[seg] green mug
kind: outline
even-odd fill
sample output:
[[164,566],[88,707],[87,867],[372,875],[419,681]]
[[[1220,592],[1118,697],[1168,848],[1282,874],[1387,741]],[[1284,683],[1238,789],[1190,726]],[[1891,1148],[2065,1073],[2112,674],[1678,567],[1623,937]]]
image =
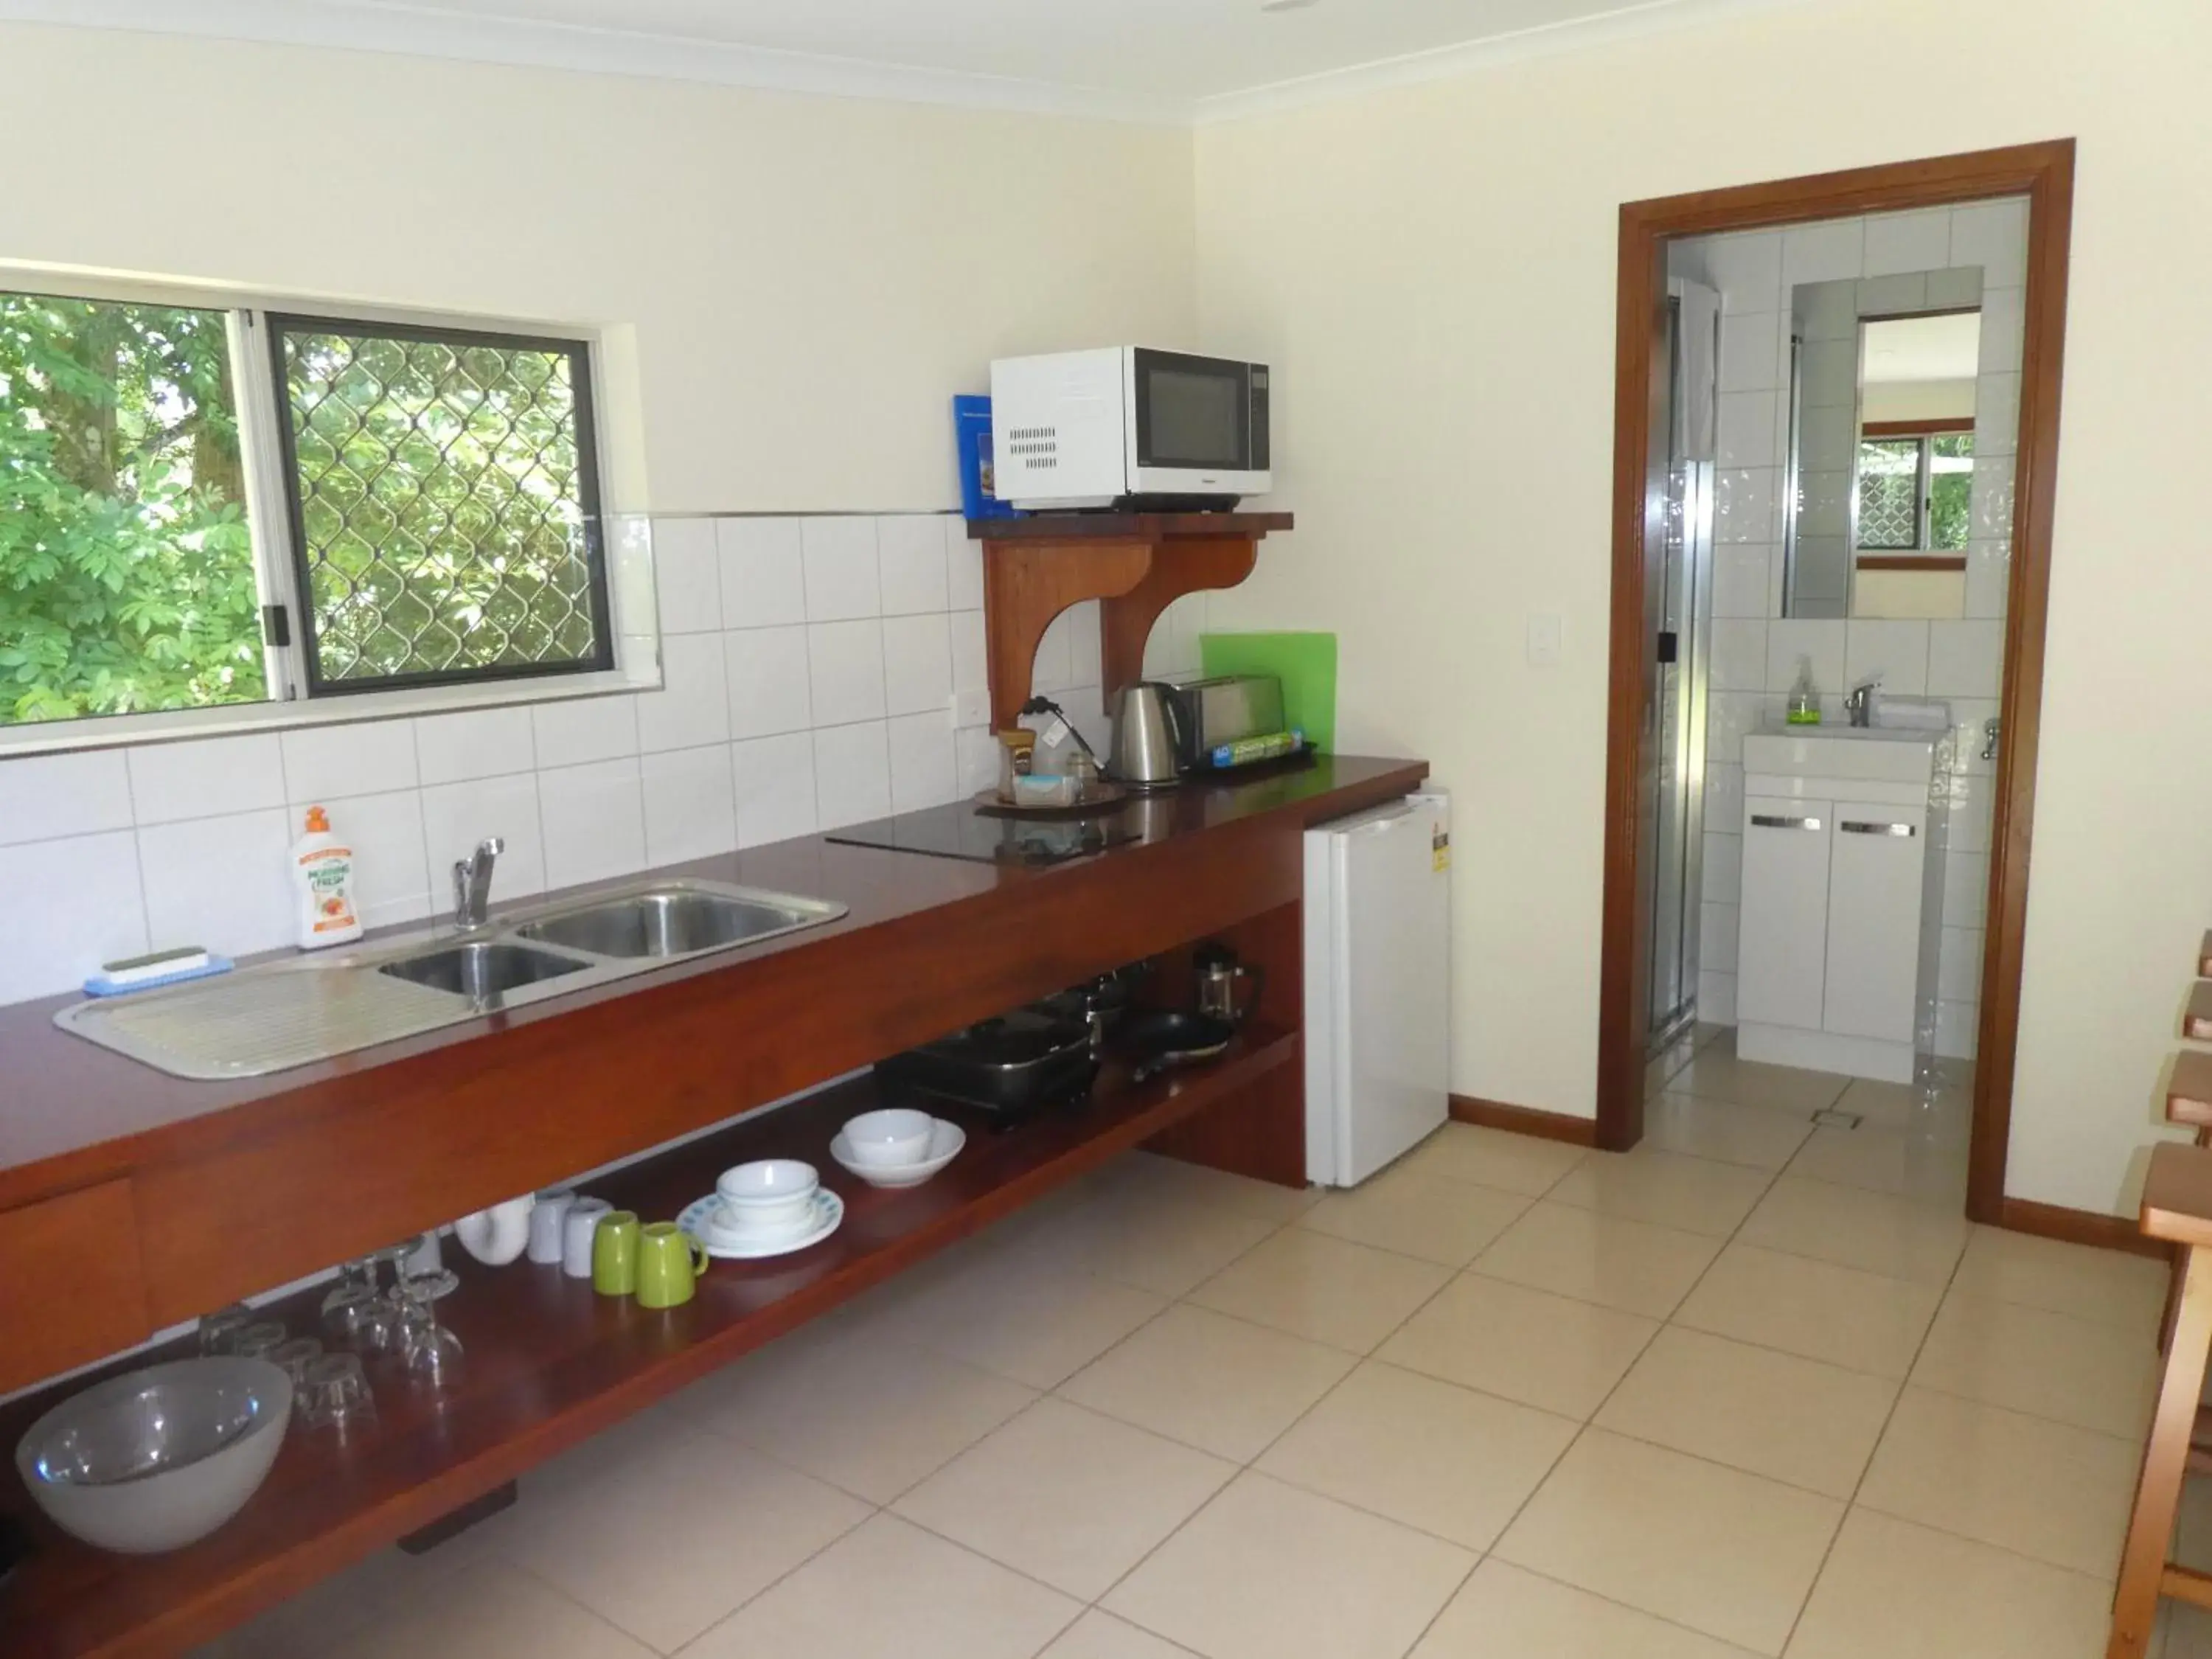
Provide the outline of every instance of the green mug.
[[697,1277],[705,1272],[709,1259],[703,1247],[680,1231],[673,1222],[661,1221],[642,1227],[637,1252],[636,1296],[641,1306],[656,1309],[672,1308],[690,1301]]
[[641,1230],[639,1218],[633,1211],[611,1211],[601,1218],[594,1232],[592,1253],[592,1281],[595,1291],[607,1297],[631,1296],[637,1289]]

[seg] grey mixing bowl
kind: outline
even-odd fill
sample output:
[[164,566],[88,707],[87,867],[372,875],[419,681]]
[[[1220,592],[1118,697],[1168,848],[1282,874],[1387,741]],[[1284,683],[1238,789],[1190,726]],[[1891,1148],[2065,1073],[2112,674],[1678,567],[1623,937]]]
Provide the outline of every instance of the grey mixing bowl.
[[152,1553],[180,1548],[213,1532],[236,1513],[265,1479],[283,1443],[292,1406],[292,1381],[266,1360],[218,1356],[176,1360],[116,1376],[64,1401],[38,1419],[16,1448],[16,1467],[40,1509],[64,1531],[95,1547],[125,1553]]

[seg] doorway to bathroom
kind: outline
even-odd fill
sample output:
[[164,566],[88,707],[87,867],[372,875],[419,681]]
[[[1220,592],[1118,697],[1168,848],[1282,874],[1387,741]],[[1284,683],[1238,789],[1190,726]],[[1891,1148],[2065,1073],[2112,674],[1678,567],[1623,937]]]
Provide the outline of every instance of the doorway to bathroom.
[[[1794,693],[1838,726],[1881,707],[1881,725],[1930,724],[1935,821],[1881,814],[1896,848],[1915,836],[1929,875],[1925,962],[1903,1052],[1930,1078],[1972,1079],[1965,1206],[1975,1220],[2056,1226],[2003,1197],[2048,578],[2074,148],[2061,141],[1630,204],[1621,209],[1618,301],[1613,557],[1598,1143],[1623,1151],[1643,1137],[1647,1069],[1657,1038],[1692,1048],[1699,1034],[1744,1022],[1743,1045],[1796,1039],[1804,1024],[1739,905],[1748,855],[1757,873],[1818,841],[1857,865],[1892,853],[1893,842],[1838,834],[1876,815],[1746,811],[1745,738],[1783,729]],[[1869,1077],[1894,1076],[1899,1046],[1814,1030],[1804,1065]],[[1696,445],[1702,364],[1695,319],[1704,295],[1716,295],[1709,453]],[[1776,819],[1816,833],[1746,844],[1748,825]]]

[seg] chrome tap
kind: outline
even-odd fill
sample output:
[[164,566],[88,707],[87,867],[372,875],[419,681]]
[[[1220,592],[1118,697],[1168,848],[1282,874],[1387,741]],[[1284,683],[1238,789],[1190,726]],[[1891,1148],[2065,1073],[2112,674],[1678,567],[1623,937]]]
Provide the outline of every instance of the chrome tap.
[[1881,683],[1880,676],[1875,676],[1861,683],[1844,696],[1844,702],[1850,725],[1854,727],[1865,728],[1873,726],[1875,695]]
[[484,924],[495,860],[505,850],[502,838],[490,836],[480,842],[470,857],[454,863],[455,927],[463,933],[476,930]]

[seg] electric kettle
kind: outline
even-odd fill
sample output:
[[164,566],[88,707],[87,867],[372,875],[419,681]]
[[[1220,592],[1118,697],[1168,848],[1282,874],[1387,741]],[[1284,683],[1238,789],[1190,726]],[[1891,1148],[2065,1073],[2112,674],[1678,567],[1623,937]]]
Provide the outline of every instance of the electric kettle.
[[1142,790],[1170,787],[1180,781],[1180,759],[1187,747],[1184,709],[1173,687],[1157,682],[1140,682],[1122,689],[1117,707],[1109,770],[1113,779],[1131,789]]

